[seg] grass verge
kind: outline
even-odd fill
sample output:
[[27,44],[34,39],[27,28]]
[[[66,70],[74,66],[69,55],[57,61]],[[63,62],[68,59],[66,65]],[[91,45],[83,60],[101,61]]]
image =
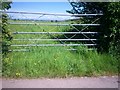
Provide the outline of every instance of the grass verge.
[[118,66],[118,61],[114,59],[114,58],[107,54],[100,54],[95,51],[88,51],[86,47],[79,47],[79,50],[77,51],[68,51],[67,52],[66,47],[38,47],[34,48],[31,48],[32,51],[30,52],[15,52],[9,53],[8,57],[4,59],[3,64],[3,76],[5,77],[18,78],[22,78],[26,77],[29,78],[48,77],[60,77],[79,76],[91,76],[108,75],[115,75],[118,73],[117,64]]

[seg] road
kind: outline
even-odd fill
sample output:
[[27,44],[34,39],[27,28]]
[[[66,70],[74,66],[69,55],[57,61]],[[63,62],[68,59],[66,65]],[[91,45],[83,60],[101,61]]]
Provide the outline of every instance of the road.
[[100,77],[80,77],[64,78],[55,78],[49,79],[49,78],[33,79],[0,79],[1,82],[2,80],[2,88],[118,88],[118,77],[116,76],[112,76],[110,77],[106,76],[102,76]]

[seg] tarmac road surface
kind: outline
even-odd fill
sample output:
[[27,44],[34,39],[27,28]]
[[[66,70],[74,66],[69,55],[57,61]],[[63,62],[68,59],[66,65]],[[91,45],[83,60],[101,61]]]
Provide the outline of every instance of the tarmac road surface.
[[63,78],[50,78],[52,79],[47,78],[33,79],[0,79],[1,82],[2,80],[2,88],[118,88],[118,76],[112,76],[110,77],[106,76],[103,76],[99,77],[79,77]]

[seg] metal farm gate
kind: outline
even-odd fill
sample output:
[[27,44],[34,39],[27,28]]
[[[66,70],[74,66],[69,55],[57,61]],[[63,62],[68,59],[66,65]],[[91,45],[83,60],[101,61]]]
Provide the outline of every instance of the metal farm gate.
[[[97,46],[99,44],[97,43],[98,39],[97,38],[100,32],[99,32],[96,30],[94,30],[88,31],[87,28],[92,27],[99,27],[100,25],[98,22],[102,14],[56,14],[48,13],[30,12],[19,12],[11,11],[7,11],[3,13],[7,13],[10,17],[9,23],[11,28],[11,31],[13,35],[13,42],[11,46],[11,47],[15,47],[10,51],[27,51],[23,48],[26,47],[45,47],[53,46],[51,47],[57,46],[61,46],[70,47],[69,50],[75,50],[74,47],[83,45],[84,46],[93,47],[93,48]],[[83,24],[82,21],[80,22],[79,21],[83,17],[93,17],[93,16],[97,18],[90,23],[88,24]],[[21,49],[20,49],[17,47],[21,47]],[[78,21],[79,22],[79,23],[75,23]],[[55,17],[55,19],[51,19]],[[51,43],[54,42],[56,43]],[[24,30],[23,28],[24,26]],[[15,48],[16,46],[17,48]],[[61,18],[63,19],[60,19]],[[18,36],[19,35],[21,36]],[[17,42],[19,43],[16,43]],[[22,43],[23,42],[25,43]],[[27,43],[28,42],[30,43]]]

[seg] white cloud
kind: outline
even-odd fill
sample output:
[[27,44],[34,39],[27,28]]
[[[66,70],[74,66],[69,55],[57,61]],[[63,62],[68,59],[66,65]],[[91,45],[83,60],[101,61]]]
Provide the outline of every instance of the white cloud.
[[34,14],[24,14],[18,13],[16,14],[14,13],[8,15],[13,19],[28,19],[41,20],[64,20],[71,19],[75,19],[77,17],[66,16],[62,16],[52,15],[48,15]]

